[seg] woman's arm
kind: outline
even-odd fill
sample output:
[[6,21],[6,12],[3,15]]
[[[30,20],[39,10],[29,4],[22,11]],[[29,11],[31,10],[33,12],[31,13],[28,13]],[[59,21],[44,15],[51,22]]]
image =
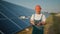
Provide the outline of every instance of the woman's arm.
[[38,25],[45,25],[46,24],[45,20],[46,22],[46,18],[44,14],[42,17],[42,21],[37,24]]
[[33,25],[35,25],[34,22],[34,15],[32,15],[30,19],[30,23]]
[[41,24],[44,25],[46,24],[46,19],[45,15],[43,15]]
[[30,20],[30,22],[33,26],[34,24],[35,26],[34,21]]

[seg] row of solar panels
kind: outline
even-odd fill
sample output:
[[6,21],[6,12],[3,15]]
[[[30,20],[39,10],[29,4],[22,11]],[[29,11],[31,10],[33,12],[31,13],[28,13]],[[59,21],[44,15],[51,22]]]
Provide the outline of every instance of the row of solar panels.
[[0,19],[1,19],[0,22],[0,30],[1,30],[6,34],[15,34],[15,33],[24,29],[25,29],[25,28],[30,26],[29,19],[27,20],[23,20],[19,19],[19,16],[26,15],[24,16],[28,16],[28,14],[26,14],[26,12],[31,13],[30,16],[32,13],[28,11],[33,11],[31,10],[30,10],[24,7],[13,4],[5,1],[2,1],[0,4],[1,4],[0,8],[1,6],[0,15],[1,16]]

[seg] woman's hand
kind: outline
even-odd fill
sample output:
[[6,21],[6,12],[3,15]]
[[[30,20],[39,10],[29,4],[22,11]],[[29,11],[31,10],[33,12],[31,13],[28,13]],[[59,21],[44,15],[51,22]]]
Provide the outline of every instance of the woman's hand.
[[37,24],[37,26],[40,26],[40,24]]
[[32,23],[30,24],[34,25],[36,24]]
[[41,25],[45,25],[46,23],[45,22],[41,22]]
[[30,22],[33,26],[34,24],[35,26],[34,21],[31,21]]
[[44,25],[45,25],[45,22],[39,22],[37,25],[37,26]]

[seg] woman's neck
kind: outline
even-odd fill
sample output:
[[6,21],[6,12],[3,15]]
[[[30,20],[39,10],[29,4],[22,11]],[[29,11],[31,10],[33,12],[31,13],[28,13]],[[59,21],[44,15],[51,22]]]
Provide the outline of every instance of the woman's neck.
[[42,13],[35,13],[39,15],[40,14]]

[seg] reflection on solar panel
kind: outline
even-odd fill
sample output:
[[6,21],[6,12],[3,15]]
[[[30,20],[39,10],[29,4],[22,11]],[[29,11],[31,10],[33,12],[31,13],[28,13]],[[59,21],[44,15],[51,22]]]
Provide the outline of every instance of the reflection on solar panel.
[[[6,34],[15,34],[15,33],[24,29],[25,29],[25,28],[30,26],[29,19],[27,19],[23,20],[18,17],[23,16],[32,16],[30,15],[34,13],[34,10],[26,8],[25,7],[16,5],[5,1],[1,1],[0,5],[1,3],[0,7],[1,11],[0,12],[0,31],[1,29],[3,33],[4,32]],[[26,15],[26,13],[27,13],[27,14]]]

